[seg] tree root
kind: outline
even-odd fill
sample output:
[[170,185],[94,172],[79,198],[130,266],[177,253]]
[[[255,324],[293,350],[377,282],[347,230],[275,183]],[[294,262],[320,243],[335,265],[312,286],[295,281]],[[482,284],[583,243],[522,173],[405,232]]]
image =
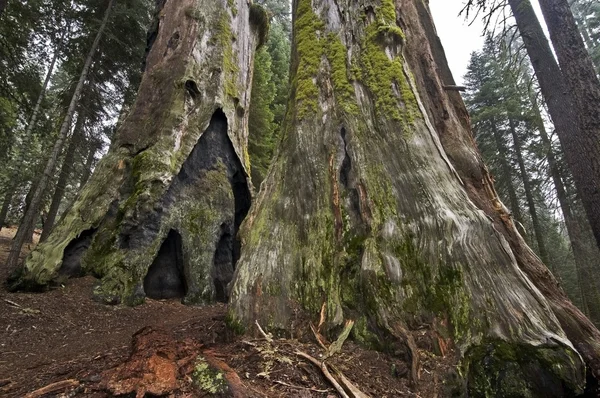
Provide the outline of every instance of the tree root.
[[343,345],[350,333],[354,325],[354,320],[347,320],[342,331],[336,340],[327,347],[324,342],[325,341],[320,332],[320,328],[323,326],[325,318],[325,304],[323,304],[321,312],[319,324],[317,328],[310,324],[311,329],[318,343],[326,352],[324,359],[320,361],[309,355],[300,351],[295,351],[296,355],[305,358],[319,368],[328,381],[334,386],[342,398],[368,398],[368,396],[358,389],[349,379],[345,377],[341,371],[332,365],[330,365],[334,372],[336,377],[332,375],[326,363],[326,360],[341,351]]
[[351,398],[344,389],[338,382],[331,374],[328,369],[325,361],[320,362],[313,357],[307,354],[300,351],[296,351],[296,354],[308,360],[316,366],[320,368],[323,374],[326,378],[334,387],[338,392],[342,398]]

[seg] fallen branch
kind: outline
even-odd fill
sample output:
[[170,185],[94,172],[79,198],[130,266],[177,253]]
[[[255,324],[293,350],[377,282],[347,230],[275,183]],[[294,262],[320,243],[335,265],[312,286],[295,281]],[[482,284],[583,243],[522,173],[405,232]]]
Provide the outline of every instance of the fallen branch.
[[324,361],[320,362],[316,359],[309,355],[300,351],[296,351],[296,354],[308,360],[316,366],[320,368],[323,374],[327,379],[335,388],[342,398],[350,398],[346,392],[343,388],[338,382],[331,374],[328,369]]
[[74,387],[78,387],[80,384],[79,380],[69,379],[50,384],[42,388],[36,390],[27,394],[24,398],[38,398],[48,394],[60,391],[69,388]]
[[369,398],[369,396],[364,393],[359,389],[348,379],[344,375],[340,370],[335,367],[336,366],[331,365],[332,368],[338,378],[339,378],[340,382],[345,388],[348,391],[353,395],[353,398]]
[[446,90],[451,91],[466,91],[467,88],[465,86],[449,85],[445,85],[442,87]]
[[13,306],[18,308],[22,308],[23,307],[19,304],[13,301],[6,299],[4,299],[5,302]]
[[273,339],[271,334],[267,334],[262,328],[258,322],[259,321],[255,321],[255,323],[259,331],[263,336],[267,342],[272,343],[273,341]]

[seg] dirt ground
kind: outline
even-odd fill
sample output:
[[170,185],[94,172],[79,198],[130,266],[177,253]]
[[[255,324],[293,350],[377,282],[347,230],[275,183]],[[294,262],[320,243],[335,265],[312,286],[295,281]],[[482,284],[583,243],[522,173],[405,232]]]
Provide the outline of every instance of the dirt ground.
[[[46,396],[69,397],[82,396],[107,397],[119,395],[135,397],[154,396],[185,397],[220,396],[249,397],[335,397],[340,396],[316,365],[298,355],[297,350],[318,359],[326,351],[313,341],[276,340],[270,343],[263,338],[235,335],[225,327],[226,306],[222,304],[200,307],[185,306],[176,301],[149,301],[137,307],[107,306],[93,300],[91,293],[96,280],[90,277],[69,280],[63,287],[44,293],[8,293],[3,283],[0,289],[0,397],[22,397],[45,386],[55,386],[48,395],[34,394],[30,397]],[[327,360],[354,385],[370,397],[434,397],[441,383],[434,368],[440,361],[430,361],[431,354],[420,350],[419,380],[416,387],[410,382],[410,365],[391,355],[362,349],[352,342],[346,341],[341,352]],[[230,388],[228,393],[212,395],[197,382],[203,377],[199,370],[205,361],[211,370],[223,372]],[[14,229],[3,229],[0,233],[0,281],[4,281],[9,273],[5,263]]]

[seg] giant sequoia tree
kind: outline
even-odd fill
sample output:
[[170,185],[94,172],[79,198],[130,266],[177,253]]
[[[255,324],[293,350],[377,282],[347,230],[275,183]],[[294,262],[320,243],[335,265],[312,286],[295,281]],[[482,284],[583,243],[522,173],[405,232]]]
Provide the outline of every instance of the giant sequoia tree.
[[120,129],[107,155],[101,162],[77,200],[45,242],[32,252],[14,283],[15,287],[40,287],[66,276],[90,272],[102,277],[102,282],[95,293],[105,301],[135,303],[147,296],[158,298],[184,296],[187,302],[199,302],[225,298],[225,287],[233,273],[233,263],[238,254],[235,239],[238,227],[251,204],[247,147],[247,122],[254,50],[267,35],[267,14],[258,6],[249,6],[246,1],[186,1],[164,1],[150,37],[145,71],[135,104]]
[[[600,370],[600,333],[568,300],[550,273],[520,237],[507,210],[497,198],[491,179],[473,144],[466,110],[457,92],[446,92],[443,86],[454,84],[425,2],[418,0],[296,0],[293,4],[293,40],[291,91],[281,146],[254,205],[240,229],[241,251],[230,293],[230,322],[247,329],[257,321],[270,330],[296,333],[324,309],[327,328],[333,333],[347,319],[355,319],[354,339],[380,347],[406,345],[405,351],[415,365],[418,356],[411,330],[427,328],[460,351],[464,383],[455,386],[473,396],[564,396],[582,391],[586,364],[596,376]],[[136,103],[112,146],[77,201],[46,241],[30,255],[15,282],[16,287],[39,288],[78,272],[93,272],[103,278],[96,294],[107,300],[138,304],[145,297],[184,296],[188,303],[227,297],[225,286],[240,252],[233,238],[250,205],[245,129],[254,45],[265,34],[263,12],[244,1],[166,0]]]
[[256,321],[273,329],[296,332],[303,324],[299,311],[317,317],[324,303],[329,327],[334,331],[347,319],[356,319],[355,339],[376,344],[405,339],[411,347],[408,330],[428,326],[442,334],[449,323],[454,341],[462,354],[467,388],[475,397],[494,391],[502,396],[562,396],[578,389],[584,375],[577,350],[596,373],[599,369],[600,335],[587,319],[569,302],[543,264],[522,241],[505,207],[498,201],[492,182],[472,143],[466,112],[458,94],[443,90],[453,82],[426,6],[422,1],[363,1],[299,0],[294,3],[294,32],[292,89],[280,152],[242,229],[242,255],[238,263],[231,296],[230,319],[246,327]]

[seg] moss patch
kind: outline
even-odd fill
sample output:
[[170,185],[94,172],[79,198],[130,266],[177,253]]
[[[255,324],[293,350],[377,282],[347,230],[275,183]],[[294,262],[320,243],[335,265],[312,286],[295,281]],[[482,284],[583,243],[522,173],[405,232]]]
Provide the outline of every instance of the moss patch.
[[228,388],[227,382],[222,372],[212,369],[203,357],[199,356],[196,360],[192,377],[194,384],[204,392],[212,394],[221,394],[226,392]]

